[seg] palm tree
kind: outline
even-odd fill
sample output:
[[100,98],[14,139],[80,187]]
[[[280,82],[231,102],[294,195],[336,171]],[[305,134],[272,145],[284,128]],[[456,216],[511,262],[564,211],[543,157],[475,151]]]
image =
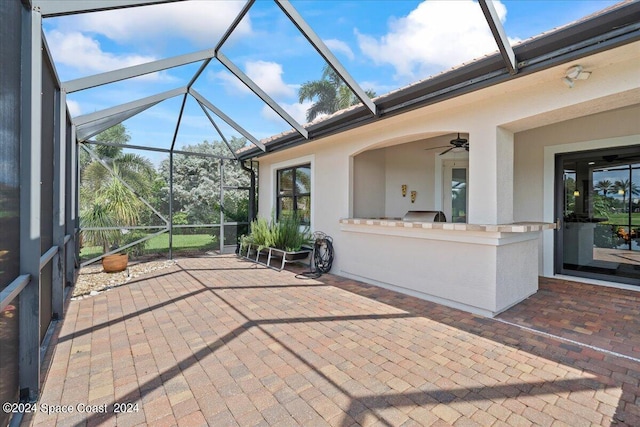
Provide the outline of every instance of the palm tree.
[[[321,80],[309,81],[303,84],[298,91],[299,100],[300,104],[306,100],[315,101],[313,105],[307,110],[307,121],[312,122],[319,114],[330,114],[361,102],[344,82],[333,68],[326,64],[323,68]],[[375,97],[376,93],[369,89],[364,92],[371,98]]]
[[[142,196],[149,194],[156,173],[153,165],[150,160],[143,156],[131,153],[123,153],[123,148],[115,146],[96,145],[93,151],[111,170],[118,169],[118,176],[130,185],[135,188],[137,193]],[[108,185],[111,179],[115,179],[107,168],[99,161],[89,158],[81,162],[81,186],[84,190],[85,200],[91,202],[100,191]],[[130,138],[124,125],[118,124],[96,136],[96,141],[126,145]]]
[[[156,173],[153,164],[145,157],[136,154],[124,153],[122,147],[97,145],[94,151],[101,161],[92,158],[88,155],[81,163],[81,174],[80,197],[81,213],[80,217],[82,228],[93,228],[137,225],[144,206],[139,197],[150,193]],[[102,246],[104,251],[108,251],[111,245],[118,245],[123,234],[118,230],[87,230],[82,232],[89,244]],[[95,138],[99,141],[125,144],[130,138],[123,125],[119,124]],[[123,181],[133,188],[135,192],[126,186]]]
[[[131,153],[122,153],[122,149],[111,158],[102,158],[105,164],[111,169],[123,180],[133,187],[139,195],[144,196],[149,194],[156,173],[153,165],[150,160],[143,156]],[[109,185],[110,181],[117,178],[100,162],[95,160],[88,163],[81,172],[82,184],[84,191],[84,195],[91,199]]]
[[594,189],[597,191],[602,191],[605,198],[607,197],[608,193],[614,191],[614,185],[608,180],[602,180],[600,181],[594,185]]
[[623,197],[622,205],[624,210],[626,207],[626,198],[628,192],[630,197],[633,195],[640,195],[640,189],[637,185],[633,183],[628,179],[624,180],[618,180],[613,184],[614,190],[618,191]]
[[108,252],[110,245],[117,243],[120,238],[121,234],[119,230],[111,229],[107,228],[116,226],[114,218],[103,203],[97,202],[81,211],[80,218],[80,225],[82,229],[89,228],[102,228],[98,230],[83,230],[83,242],[91,246],[101,246],[104,253]]

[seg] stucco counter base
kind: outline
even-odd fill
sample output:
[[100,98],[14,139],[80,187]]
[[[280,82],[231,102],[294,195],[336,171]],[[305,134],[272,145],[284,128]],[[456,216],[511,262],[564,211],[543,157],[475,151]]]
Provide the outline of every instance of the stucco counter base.
[[492,317],[535,293],[538,288],[538,241],[541,231],[554,228],[555,224],[541,223],[522,223],[499,225],[487,225],[440,223],[427,223],[362,219],[344,219],[339,222],[342,234],[340,251],[350,256],[341,263],[341,275],[391,289],[445,305],[482,315]]

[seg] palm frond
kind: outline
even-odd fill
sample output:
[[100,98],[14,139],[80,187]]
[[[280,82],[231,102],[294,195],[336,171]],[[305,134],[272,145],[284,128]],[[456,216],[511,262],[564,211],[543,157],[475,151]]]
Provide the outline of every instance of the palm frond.
[[[300,88],[298,92],[299,98],[299,102],[302,103],[307,100],[316,102],[307,110],[307,121],[313,121],[319,114],[330,114],[361,102],[344,82],[338,74],[328,63],[323,68],[322,75],[320,80],[305,82]],[[371,90],[366,90],[365,93],[371,98],[376,96],[375,92]]]
[[82,172],[81,179],[82,185],[86,187],[91,191],[96,193],[100,191],[110,176],[110,172],[98,161],[93,161],[86,166]]
[[[88,228],[103,228],[116,226],[112,216],[105,205],[100,203],[93,203],[90,207],[83,211],[80,216],[80,223],[81,229]],[[120,235],[120,230],[82,230],[83,240],[88,244],[94,246],[102,246],[105,253],[108,249],[110,244],[115,243],[118,239]]]
[[114,178],[105,189],[102,195],[103,202],[106,209],[112,216],[117,225],[131,226],[137,224],[139,220],[139,215],[141,203],[135,194],[120,181]]

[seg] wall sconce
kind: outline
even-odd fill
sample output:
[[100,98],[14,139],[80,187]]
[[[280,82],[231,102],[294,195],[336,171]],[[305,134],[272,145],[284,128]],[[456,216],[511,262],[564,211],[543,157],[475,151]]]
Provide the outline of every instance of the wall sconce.
[[411,191],[411,203],[414,203],[416,199],[417,195],[417,191],[413,190],[415,191]]
[[577,190],[576,189],[573,193],[574,196],[576,197],[580,196],[580,192]]
[[589,78],[592,72],[584,71],[582,65],[574,65],[565,71],[565,76],[561,79],[565,85],[572,89],[576,80],[585,80]]
[[404,183],[401,187],[402,192],[402,196],[405,197],[406,197],[407,191],[407,185],[405,184]]

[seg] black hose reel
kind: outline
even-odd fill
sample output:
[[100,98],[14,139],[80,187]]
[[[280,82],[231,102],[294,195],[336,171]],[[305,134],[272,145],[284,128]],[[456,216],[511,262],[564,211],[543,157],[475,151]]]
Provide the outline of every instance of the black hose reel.
[[320,231],[315,231],[312,236],[313,244],[310,265],[310,271],[299,275],[305,278],[317,278],[330,271],[334,257],[333,240],[331,237]]

